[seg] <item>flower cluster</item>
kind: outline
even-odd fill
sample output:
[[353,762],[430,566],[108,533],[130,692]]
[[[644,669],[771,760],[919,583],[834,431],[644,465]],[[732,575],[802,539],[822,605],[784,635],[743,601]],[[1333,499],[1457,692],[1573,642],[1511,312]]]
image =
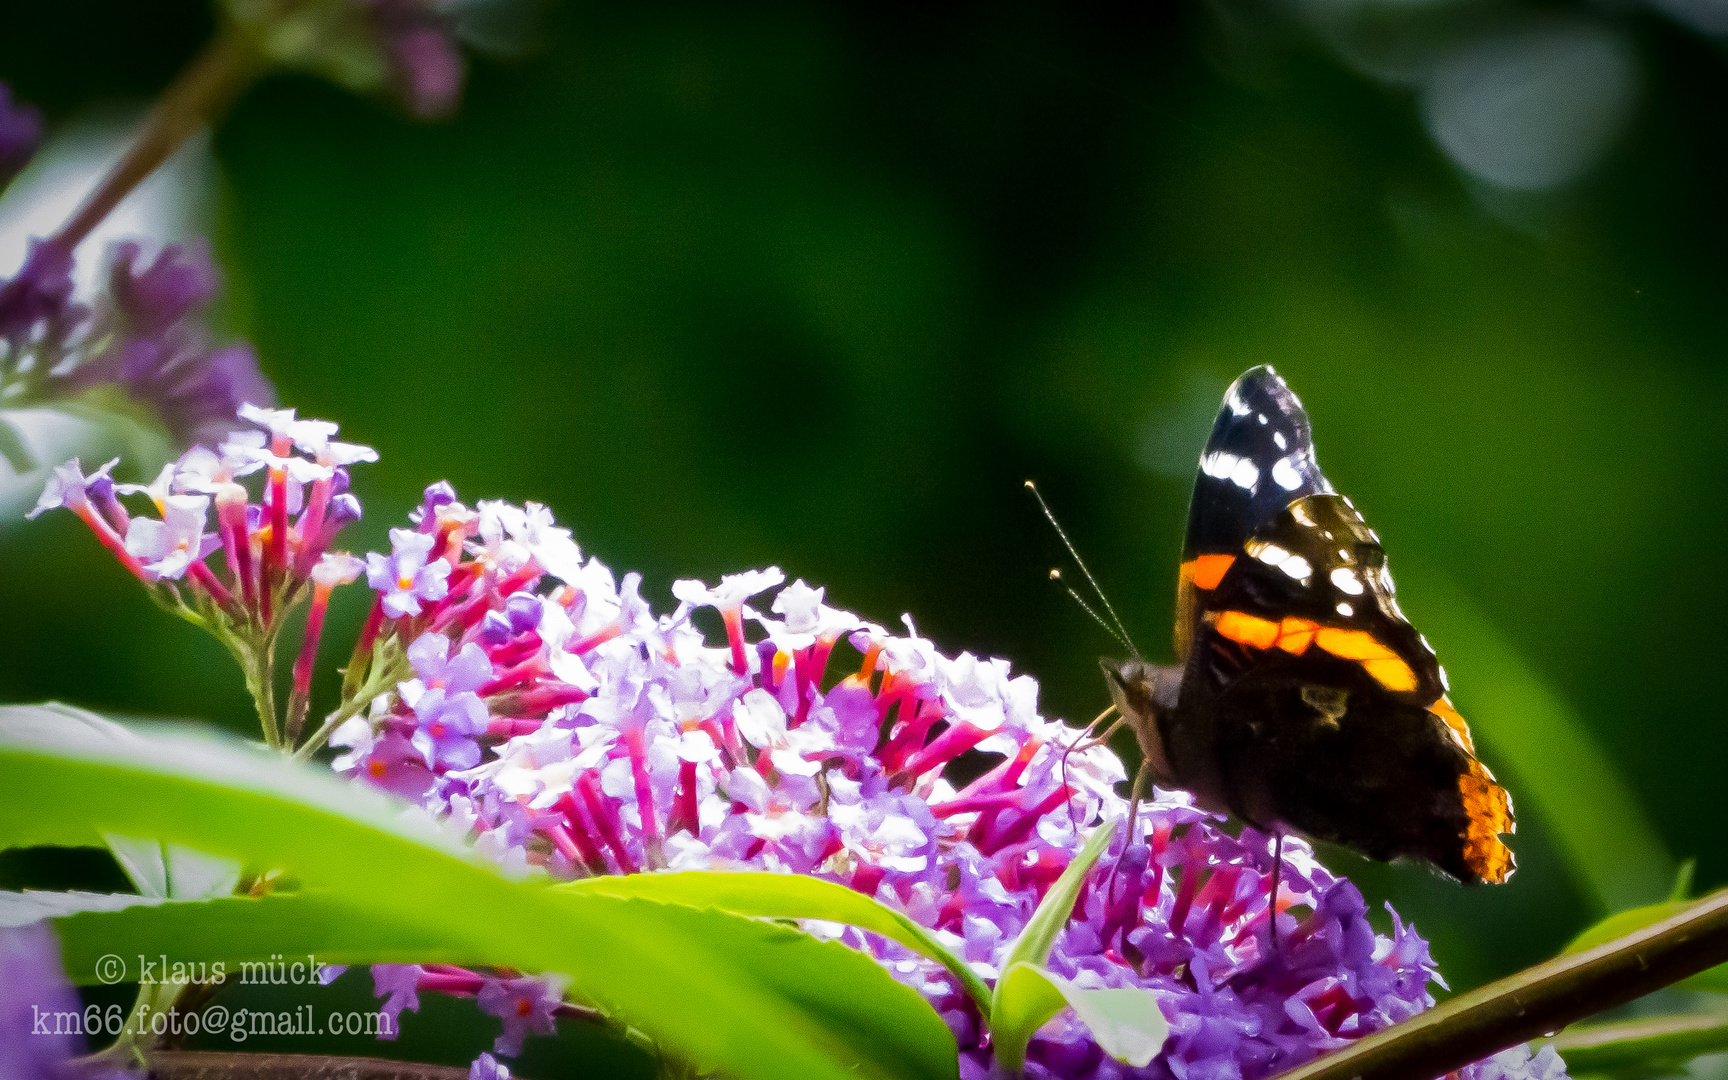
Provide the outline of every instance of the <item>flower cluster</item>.
[[[310,592],[311,601],[302,648],[296,662],[286,731],[291,742],[304,717],[316,653],[330,594],[336,586],[356,580],[365,567],[358,558],[330,550],[338,531],[361,516],[361,505],[349,489],[348,466],[378,457],[371,448],[334,440],[337,424],[295,417],[294,410],[273,410],[242,404],[237,418],[256,427],[234,433],[216,450],[194,447],[147,485],[115,484],[110,474],[118,458],[86,474],[77,458],[55,469],[30,517],[57,507],[78,515],[122,564],[179,613],[216,633],[236,654],[251,679],[268,681],[270,644],[286,612]],[[121,495],[145,496],[157,516],[131,513]],[[255,475],[264,478],[257,502],[240,480]],[[274,706],[264,724],[267,741],[276,742]],[[208,560],[220,550],[223,566],[213,569]]]
[[[213,347],[202,321],[202,312],[218,291],[219,277],[203,246],[166,246],[147,259],[138,242],[121,242],[111,250],[106,288],[88,305],[74,298],[72,251],[54,240],[33,240],[23,265],[11,279],[0,280],[0,402],[10,408],[78,399],[113,411],[118,403],[103,401],[101,394],[116,392],[148,409],[179,447],[215,443],[234,427],[236,409],[244,402],[271,404],[275,396],[248,344]],[[0,99],[0,130],[5,127],[4,101]]]
[[[928,927],[991,979],[1041,898],[1080,850],[1087,826],[1125,815],[1120,763],[1101,745],[1075,749],[1077,732],[1038,714],[1036,683],[1001,661],[941,654],[911,626],[901,635],[825,604],[825,594],[772,568],[724,578],[717,586],[676,582],[677,609],[657,617],[640,595],[637,574],[621,579],[580,549],[543,507],[482,502],[470,510],[442,483],[429,489],[412,529],[393,530],[391,553],[368,556],[368,578],[378,595],[359,656],[401,650],[412,674],[335,732],[339,771],[421,801],[508,870],[565,878],[660,869],[750,869],[818,875],[875,897]],[[1233,838],[1181,793],[1159,793],[1093,874],[1048,963],[1082,988],[1141,987],[1157,991],[1172,1034],[1151,1066],[1133,1071],[1106,1057],[1077,1019],[1058,1016],[1030,1044],[1027,1073],[1036,1077],[1140,1076],[1181,1080],[1259,1080],[1428,1008],[1435,969],[1422,939],[1394,916],[1391,936],[1376,934],[1357,888],[1325,871],[1302,842],[1286,840],[1272,945],[1271,840],[1249,829]],[[373,977],[397,1014],[423,989],[470,994],[507,1025],[494,1051],[508,1055],[559,1011],[551,983],[453,968],[379,965]],[[957,1035],[965,1078],[991,1076],[995,1065],[974,1004],[946,970],[874,935],[848,929],[842,935],[927,996]],[[1511,1053],[1466,1070],[1468,1080],[1562,1075],[1555,1060]],[[715,611],[726,641],[711,647],[696,621]]]

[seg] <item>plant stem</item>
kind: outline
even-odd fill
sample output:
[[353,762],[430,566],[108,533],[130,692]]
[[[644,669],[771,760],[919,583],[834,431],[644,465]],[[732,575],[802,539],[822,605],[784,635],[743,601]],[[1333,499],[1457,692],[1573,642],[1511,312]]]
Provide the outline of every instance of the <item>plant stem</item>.
[[366,1058],[313,1055],[212,1052],[163,1052],[150,1055],[150,1075],[158,1080],[467,1080],[468,1069]]
[[298,761],[306,760],[321,747],[338,725],[356,715],[376,697],[395,685],[407,672],[406,660],[399,655],[397,659],[387,665],[375,654],[370,672],[364,684],[333,713],[307,741],[292,753],[292,759]]
[[70,251],[76,247],[135,187],[165,161],[189,137],[218,118],[264,70],[263,57],[233,29],[225,26],[188,64],[162,94],[144,120],[123,156],[50,241]]
[[1728,960],[1728,889],[1704,898],[1677,915],[1581,953],[1563,956],[1460,996],[1404,1022],[1357,1041],[1350,1046],[1280,1075],[1276,1080],[1429,1080],[1522,1042],[1553,1033],[1578,1020],[1625,1003]]

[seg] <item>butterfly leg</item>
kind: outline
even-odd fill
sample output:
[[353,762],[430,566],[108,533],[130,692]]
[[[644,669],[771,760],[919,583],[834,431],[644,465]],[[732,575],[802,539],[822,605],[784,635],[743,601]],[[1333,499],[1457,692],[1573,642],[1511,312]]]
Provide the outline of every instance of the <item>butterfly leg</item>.
[[[1067,764],[1069,755],[1077,750],[1083,752],[1106,742],[1125,723],[1125,718],[1119,717],[1105,729],[1103,733],[1094,737],[1091,733],[1117,709],[1113,703],[1098,715],[1063,752],[1061,762],[1061,774],[1063,786],[1068,787]],[[1081,824],[1075,814],[1072,798],[1068,798],[1067,805],[1071,822],[1077,830]]]
[[1281,880],[1283,831],[1274,825],[1274,860],[1268,892],[1269,929],[1271,944],[1271,952],[1274,957],[1280,956],[1277,925],[1277,899]]
[[1143,762],[1137,771],[1131,790],[1130,811],[1127,820],[1127,831],[1122,850],[1118,857],[1111,865],[1111,869],[1104,882],[1104,896],[1110,897],[1118,870],[1129,848],[1140,839],[1137,827],[1138,808],[1144,797],[1151,780],[1151,770],[1148,763]]

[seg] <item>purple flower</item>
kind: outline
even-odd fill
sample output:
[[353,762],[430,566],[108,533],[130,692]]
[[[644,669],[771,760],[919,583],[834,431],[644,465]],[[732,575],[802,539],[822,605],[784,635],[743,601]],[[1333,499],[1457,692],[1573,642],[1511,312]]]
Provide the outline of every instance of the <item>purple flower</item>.
[[197,244],[186,247],[172,245],[162,248],[147,266],[137,266],[143,248],[137,241],[124,241],[114,246],[109,279],[109,293],[116,310],[131,335],[141,338],[155,338],[165,333],[175,324],[214,297],[219,283],[218,274],[205,246]]
[[[84,1050],[81,1031],[82,1005],[62,969],[58,939],[46,921],[22,927],[0,929],[0,1060],[6,1063],[7,1080],[70,1080],[72,1072],[66,1063]],[[46,1031],[38,1023],[43,1013],[56,1015]]]
[[236,409],[245,401],[274,400],[274,390],[259,371],[253,351],[244,344],[213,350],[199,315],[218,290],[219,276],[203,244],[166,246],[145,263],[142,244],[125,240],[112,248],[107,294],[98,305],[96,325],[89,339],[98,347],[82,356],[66,378],[69,389],[76,391],[102,381],[120,384],[135,398],[150,404],[182,445],[215,441],[235,426]]
[[419,1008],[418,986],[425,969],[418,965],[376,964],[371,966],[376,996],[385,999],[379,1010],[389,1021],[381,1025],[380,1038],[395,1040],[400,1024],[400,1015],[404,1009],[417,1012]]
[[1512,1047],[1462,1070],[1465,1080],[1565,1080],[1565,1065],[1552,1045],[1545,1045],[1533,1055],[1528,1044]]
[[481,1010],[503,1020],[504,1029],[495,1042],[494,1053],[509,1057],[519,1056],[528,1033],[551,1035],[555,1032],[554,1012],[562,1003],[563,979],[543,976],[488,980],[478,994],[477,1003]]
[[379,49],[387,63],[393,90],[413,115],[432,120],[452,113],[459,101],[465,75],[465,63],[445,19],[425,0],[370,0],[374,30]]
[[35,507],[25,515],[30,520],[50,509],[66,508],[85,516],[89,511],[91,489],[105,482],[111,483],[108,475],[120,459],[116,458],[99,467],[87,476],[82,473],[79,458],[74,458],[54,469]]
[[509,1068],[494,1058],[492,1054],[483,1052],[471,1065],[469,1076],[469,1080],[510,1080],[511,1074]]
[[15,353],[39,338],[63,338],[85,316],[84,308],[71,303],[73,254],[62,246],[46,240],[32,238],[29,242],[25,263],[14,277],[0,284],[0,339],[6,339]]
[[432,536],[401,529],[391,529],[392,554],[388,556],[372,552],[367,555],[368,581],[373,589],[383,593],[382,603],[385,614],[392,618],[420,614],[423,601],[442,600],[447,594],[451,564],[443,557],[427,562],[436,540]]
[[33,240],[23,269],[0,287],[0,333],[15,354],[31,353],[25,398],[46,401],[77,396],[100,384],[117,385],[134,399],[150,407],[181,445],[215,441],[234,426],[235,409],[244,400],[273,400],[274,391],[261,374],[251,350],[243,345],[213,350],[199,316],[217,288],[217,274],[203,247],[164,247],[150,263],[141,263],[142,246],[132,241],[115,245],[106,290],[96,301],[95,317],[87,332],[74,333],[91,312],[72,300],[73,253],[50,241]]
[[200,561],[221,546],[218,535],[204,532],[211,497],[202,495],[169,495],[163,501],[163,520],[142,517],[134,518],[126,535],[126,550],[142,562],[146,571],[154,578],[179,579],[194,562]]
[[30,160],[39,144],[42,130],[42,116],[34,106],[14,102],[10,86],[0,81],[0,189],[4,187]]

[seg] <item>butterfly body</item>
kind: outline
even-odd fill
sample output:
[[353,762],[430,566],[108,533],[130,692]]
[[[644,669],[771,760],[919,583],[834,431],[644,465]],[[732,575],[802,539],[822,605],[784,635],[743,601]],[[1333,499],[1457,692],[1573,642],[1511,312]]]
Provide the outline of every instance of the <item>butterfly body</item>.
[[1289,830],[1347,845],[1373,858],[1418,857],[1464,882],[1502,882],[1515,864],[1498,834],[1513,831],[1510,800],[1476,756],[1467,728],[1448,698],[1445,676],[1431,647],[1400,611],[1382,543],[1348,499],[1337,493],[1317,466],[1307,413],[1276,372],[1264,366],[1247,371],[1230,389],[1201,458],[1178,583],[1176,667],[1106,660],[1105,671],[1116,706],[1136,730],[1152,781],[1192,792],[1201,804],[1269,830]]

